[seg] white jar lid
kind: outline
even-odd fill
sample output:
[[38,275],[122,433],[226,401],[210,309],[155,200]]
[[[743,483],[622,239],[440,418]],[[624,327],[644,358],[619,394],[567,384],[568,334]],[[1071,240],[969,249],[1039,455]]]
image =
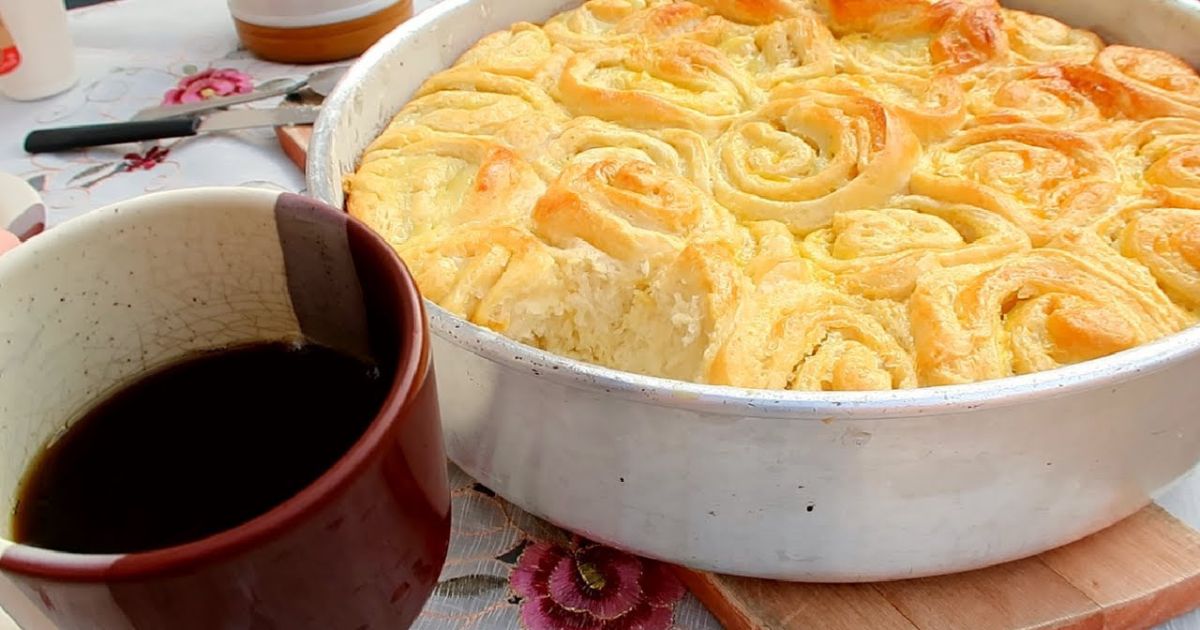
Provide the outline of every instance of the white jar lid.
[[228,0],[230,11],[235,18],[244,23],[273,28],[300,28],[320,26],[354,20],[381,11],[399,0]]

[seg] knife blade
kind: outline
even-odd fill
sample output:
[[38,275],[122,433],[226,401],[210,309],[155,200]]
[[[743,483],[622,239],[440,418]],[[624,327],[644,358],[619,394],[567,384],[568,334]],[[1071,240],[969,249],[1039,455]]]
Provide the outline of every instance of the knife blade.
[[249,93],[213,98],[195,103],[172,105],[160,105],[141,110],[130,119],[134,121],[155,120],[207,112],[235,105],[287,94],[303,88],[308,83],[308,79],[283,78],[268,81],[260,85]]
[[25,151],[32,154],[164,138],[192,136],[204,132],[223,131],[257,127],[308,124],[315,121],[319,113],[319,107],[299,107],[290,106],[266,109],[248,109],[230,110],[156,120],[122,122],[36,130],[26,136],[24,145]]

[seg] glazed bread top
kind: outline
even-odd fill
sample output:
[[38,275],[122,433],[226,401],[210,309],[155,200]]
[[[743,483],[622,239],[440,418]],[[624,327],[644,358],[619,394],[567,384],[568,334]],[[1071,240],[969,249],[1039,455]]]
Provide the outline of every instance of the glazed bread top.
[[1166,53],[1103,43],[1094,34],[982,0],[592,0],[541,25],[522,23],[482,39],[451,68],[430,78],[363,155],[359,170],[345,181],[349,211],[385,235],[410,266],[425,296],[457,315],[534,347],[623,370],[696,382],[768,389],[876,390],[971,382],[1044,370],[1114,353],[1183,329],[1196,321],[1200,306],[1200,79],[1188,65]]

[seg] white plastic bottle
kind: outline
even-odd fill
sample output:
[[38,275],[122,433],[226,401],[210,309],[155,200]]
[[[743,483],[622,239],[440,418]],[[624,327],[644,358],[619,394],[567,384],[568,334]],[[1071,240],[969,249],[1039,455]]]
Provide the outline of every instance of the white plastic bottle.
[[0,93],[14,100],[32,100],[49,97],[73,87],[78,78],[75,66],[74,47],[68,27],[66,10],[63,0],[0,0]]

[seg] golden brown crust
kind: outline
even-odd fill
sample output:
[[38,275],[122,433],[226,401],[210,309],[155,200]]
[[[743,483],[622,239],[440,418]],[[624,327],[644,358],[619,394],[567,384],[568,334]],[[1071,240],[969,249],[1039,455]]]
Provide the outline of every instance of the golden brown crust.
[[1023,229],[1035,245],[1044,245],[1063,229],[1092,222],[1106,211],[1116,199],[1118,189],[1115,164],[1101,145],[1087,136],[1033,124],[979,126],[965,130],[943,144],[930,148],[913,174],[911,185],[913,192],[979,206],[1000,215]]
[[964,383],[1049,369],[1117,352],[1179,330],[1200,320],[1200,76],[1169,53],[1103,44],[1097,36],[1045,17],[1002,8],[995,0],[590,0],[539,25],[521,23],[482,39],[450,69],[431,77],[365,152],[358,172],[346,179],[347,209],[385,234],[408,264],[426,297],[470,321],[532,346],[612,368],[690,381],[770,389],[870,390]]
[[881,103],[862,97],[803,90],[772,102],[738,121],[713,144],[715,198],[745,220],[778,220],[801,234],[828,224],[835,212],[874,206],[903,191],[920,153],[920,145],[910,130]]

